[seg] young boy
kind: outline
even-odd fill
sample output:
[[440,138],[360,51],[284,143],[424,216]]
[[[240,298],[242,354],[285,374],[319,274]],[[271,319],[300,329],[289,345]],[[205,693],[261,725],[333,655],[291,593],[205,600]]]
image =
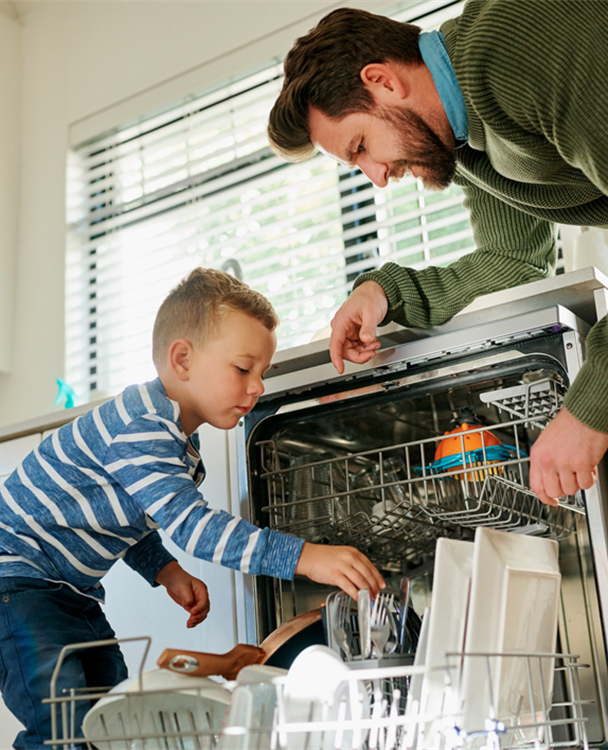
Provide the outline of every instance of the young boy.
[[[203,422],[228,431],[253,408],[264,391],[263,379],[276,349],[277,313],[263,296],[227,274],[213,270],[196,269],[170,293],[158,311],[153,334],[153,359],[159,378],[145,384],[128,387],[123,393],[56,431],[31,452],[0,490],[0,690],[8,707],[25,726],[13,745],[17,749],[42,748],[51,735],[49,706],[40,702],[49,695],[50,680],[60,649],[67,644],[115,637],[100,607],[105,595],[100,580],[119,557],[153,585],[163,585],[170,596],[190,614],[187,627],[196,626],[208,615],[209,607],[206,585],[183,570],[164,547],[156,529],[162,528],[179,547],[196,557],[246,572],[290,579],[297,573],[342,588],[355,598],[359,589],[368,587],[374,596],[384,583],[377,569],[355,548],[314,545],[209,508],[197,488],[205,476],[194,433]],[[59,688],[113,685],[126,678],[126,667],[118,646],[76,653],[67,659]],[[81,701],[77,727],[88,709]]]

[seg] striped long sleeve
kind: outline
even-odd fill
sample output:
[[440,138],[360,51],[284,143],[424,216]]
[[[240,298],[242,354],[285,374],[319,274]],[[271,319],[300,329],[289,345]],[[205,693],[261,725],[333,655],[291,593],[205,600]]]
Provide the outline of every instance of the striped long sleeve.
[[173,558],[164,548],[157,530],[162,528],[179,547],[196,557],[246,572],[292,579],[304,541],[269,529],[261,529],[238,517],[210,508],[198,488],[204,477],[204,468],[193,444],[182,431],[178,404],[169,400],[159,379],[146,384],[127,388],[121,395],[59,429],[34,449],[0,489],[0,576],[20,575],[65,582],[86,595],[103,601],[102,577],[121,558],[153,585],[157,572]]

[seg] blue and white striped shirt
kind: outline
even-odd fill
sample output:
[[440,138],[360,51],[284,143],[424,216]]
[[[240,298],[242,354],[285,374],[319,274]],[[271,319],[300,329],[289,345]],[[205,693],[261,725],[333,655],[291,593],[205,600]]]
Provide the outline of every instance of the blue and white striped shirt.
[[226,512],[210,509],[197,487],[204,478],[204,469],[197,451],[182,430],[178,404],[167,397],[159,378],[146,384],[128,387],[123,393],[64,426],[41,442],[9,477],[0,491],[0,577],[23,576],[65,582],[85,595],[103,602],[104,592],[100,580],[119,557],[153,585],[158,572],[173,558],[165,548],[156,529],[162,528],[177,545],[191,555],[245,572],[292,579],[304,541],[269,529],[261,529]]

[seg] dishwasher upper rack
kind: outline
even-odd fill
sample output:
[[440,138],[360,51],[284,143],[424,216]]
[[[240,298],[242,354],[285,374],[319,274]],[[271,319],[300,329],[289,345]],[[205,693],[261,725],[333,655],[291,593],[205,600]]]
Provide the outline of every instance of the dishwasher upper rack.
[[[555,380],[544,380],[480,395],[482,400],[517,418],[487,426],[467,428],[457,436],[461,443],[459,452],[453,454],[447,468],[434,460],[436,449],[445,435],[322,459],[312,454],[293,457],[282,451],[273,439],[256,443],[261,455],[261,482],[265,485],[267,502],[262,509],[269,514],[270,527],[316,542],[350,544],[370,553],[376,562],[417,559],[424,551],[432,550],[438,536],[453,535],[456,530],[481,526],[541,535],[557,540],[567,538],[575,527],[575,514],[584,514],[581,497],[567,498],[557,507],[543,505],[530,490],[528,484],[529,457],[521,448],[521,429],[545,427],[561,406],[562,388]],[[466,450],[465,439],[473,435],[482,446],[474,451]],[[497,433],[501,436],[499,448],[488,441]]]

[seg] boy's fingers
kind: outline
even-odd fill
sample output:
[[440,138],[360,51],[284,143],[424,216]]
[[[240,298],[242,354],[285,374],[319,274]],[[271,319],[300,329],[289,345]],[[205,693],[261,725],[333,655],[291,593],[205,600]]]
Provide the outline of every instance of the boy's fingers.
[[358,598],[358,594],[359,588],[352,583],[347,576],[344,575],[339,577],[336,581],[336,585],[356,601]]
[[[377,595],[380,588],[385,588],[385,583],[373,566],[369,562],[369,566],[363,565],[359,567],[355,566],[344,572],[344,577],[351,585],[355,587],[357,592],[362,589],[368,589],[373,597]],[[357,597],[350,594],[356,599]]]
[[386,585],[382,576],[375,566],[366,556],[359,552],[356,561],[356,566],[366,582],[373,583],[378,588],[385,588]]

